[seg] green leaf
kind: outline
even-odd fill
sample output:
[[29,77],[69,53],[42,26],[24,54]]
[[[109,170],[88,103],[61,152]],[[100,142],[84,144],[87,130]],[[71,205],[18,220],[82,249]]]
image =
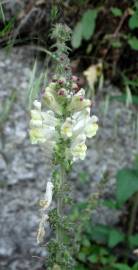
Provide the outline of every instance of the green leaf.
[[103,199],[102,204],[111,209],[118,209],[118,206],[116,201],[111,199],[109,200],[104,200]]
[[129,24],[129,28],[132,30],[135,30],[133,29],[138,28],[138,9],[130,18],[128,24]]
[[135,157],[133,165],[136,170],[138,170],[138,153]]
[[78,256],[79,260],[83,262],[87,261],[86,260],[86,254],[82,252],[80,252]]
[[124,240],[124,234],[121,232],[115,229],[111,229],[109,235],[108,243],[109,247],[112,247],[110,248],[114,247],[121,242],[125,241]]
[[131,247],[137,247],[138,245],[138,234],[136,234],[129,237],[129,242]]
[[6,20],[5,15],[4,13],[2,4],[0,4],[0,20],[1,18],[4,24]]
[[95,30],[95,26],[97,15],[98,14],[97,10],[93,9],[94,10],[89,10],[85,12],[82,18],[82,35],[84,39],[89,40],[90,38],[93,34]]
[[128,265],[121,263],[117,263],[114,265],[114,269],[121,270],[132,270]]
[[131,270],[138,270],[138,262],[134,264]]
[[88,258],[88,260],[92,263],[97,263],[98,260],[97,255],[93,254],[94,255],[90,255]]
[[134,36],[128,40],[128,43],[133,50],[138,50],[138,38],[137,38]]
[[80,265],[76,266],[74,270],[87,270],[87,269]]
[[108,240],[110,228],[108,226],[104,225],[95,225],[97,226],[93,226],[91,230],[92,230],[91,233],[91,235],[92,239],[98,242],[103,243],[107,242]]
[[130,198],[134,193],[138,191],[138,170],[128,169],[123,169],[119,171],[117,175],[117,200],[119,204],[122,204]]
[[84,183],[89,182],[90,178],[90,176],[87,172],[81,171],[78,176],[80,181],[80,182],[86,184]]
[[122,46],[122,42],[121,44],[120,40],[114,40],[114,42],[113,40],[111,44],[113,48],[120,48]]
[[112,14],[117,17],[118,16],[122,16],[122,14],[123,14],[121,9],[114,7],[112,7],[111,10]]
[[72,35],[72,39],[71,43],[72,41],[72,46],[75,48],[79,48],[81,44],[82,38],[82,23],[80,22],[79,21],[76,25]]
[[[113,96],[109,98],[112,100],[116,100],[122,102],[126,102],[126,94],[121,94],[123,95]],[[133,104],[138,105],[138,96],[134,95],[132,97]]]

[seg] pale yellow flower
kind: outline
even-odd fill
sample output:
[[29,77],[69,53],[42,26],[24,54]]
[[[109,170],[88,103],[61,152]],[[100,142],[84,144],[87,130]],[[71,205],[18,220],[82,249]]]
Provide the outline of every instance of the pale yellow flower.
[[87,67],[89,68],[82,73],[85,75],[85,76],[88,82],[89,87],[92,89],[93,89],[95,84],[100,76],[101,76],[102,72],[102,63],[99,63],[95,65],[91,65],[90,67]]
[[47,91],[49,92],[46,92],[43,98],[44,98],[45,105],[51,109],[56,113],[60,115],[62,114],[62,109],[60,103],[59,105],[55,98],[53,94],[54,93]]
[[83,99],[85,98],[78,96],[80,95],[74,95],[71,100],[70,104],[68,106],[68,111],[75,112],[80,111],[88,107],[90,107],[91,103],[92,102],[88,99]]
[[71,118],[67,118],[66,120],[61,127],[61,133],[62,137],[67,138],[73,137],[72,136],[72,131],[73,125],[72,127],[72,122]]
[[92,116],[89,121],[85,128],[85,132],[87,137],[90,138],[94,137],[96,134],[98,130],[98,126],[97,121],[98,123],[98,118],[96,116]]

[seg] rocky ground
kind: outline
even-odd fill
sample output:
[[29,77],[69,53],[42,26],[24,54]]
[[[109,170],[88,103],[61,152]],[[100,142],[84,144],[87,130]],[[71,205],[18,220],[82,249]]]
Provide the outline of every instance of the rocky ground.
[[[49,174],[49,163],[44,154],[39,147],[30,144],[28,136],[28,126],[29,116],[27,106],[27,88],[34,59],[29,49],[14,48],[10,54],[1,49],[0,54],[0,76],[1,80],[0,85],[0,109],[1,113],[4,106],[4,101],[11,98],[13,92],[16,93],[16,99],[11,108],[9,116],[7,120],[1,128],[0,147],[0,245],[0,270],[42,270],[43,260],[46,251],[37,245],[36,240],[36,232],[40,217],[38,206],[38,201],[42,195],[45,189],[45,182]],[[135,108],[128,109],[122,104],[116,101],[110,102],[108,107],[102,95],[97,101],[94,109],[99,117],[100,121],[100,127],[98,135],[95,139],[89,142],[89,147],[86,160],[75,165],[71,176],[71,180],[74,184],[75,196],[79,200],[96,190],[97,185],[105,176],[109,179],[104,191],[105,196],[113,196],[115,185],[115,175],[118,169],[131,164],[138,147],[138,141],[137,134],[135,130]],[[94,221],[111,224],[116,222],[119,214],[113,215],[112,212],[103,207],[97,209],[94,213]],[[80,173],[87,172],[89,180],[80,185],[80,181],[78,176]],[[106,94],[114,90],[112,86],[107,85]],[[117,92],[116,88],[113,92]]]

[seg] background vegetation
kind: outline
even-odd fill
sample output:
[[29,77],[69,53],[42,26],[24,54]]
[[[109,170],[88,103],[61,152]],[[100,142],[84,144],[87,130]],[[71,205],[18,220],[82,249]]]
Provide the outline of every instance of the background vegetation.
[[[103,87],[104,81],[110,81],[110,83],[118,86],[120,90],[120,94],[112,93],[106,95],[102,92],[102,97],[105,101],[104,106],[103,115],[108,112],[109,102],[115,99],[124,103],[133,115],[135,122],[135,134],[138,135],[138,118],[137,114],[138,98],[138,0],[124,0],[120,1],[110,0],[89,1],[89,0],[48,1],[44,0],[28,1],[15,1],[12,7],[8,1],[2,0],[0,4],[0,46],[9,52],[15,46],[22,46],[31,47],[35,54],[41,58],[46,55],[46,50],[50,50],[52,44],[48,34],[50,27],[56,22],[61,22],[66,23],[72,28],[72,37],[71,44],[72,50],[70,54],[73,72],[79,74],[83,72],[91,66],[96,66],[99,62],[102,66],[102,80],[101,84]],[[71,222],[75,220],[76,239],[76,243],[80,247],[74,255],[77,263],[76,270],[94,269],[95,270],[138,270],[138,222],[137,218],[138,210],[138,156],[135,156],[133,165],[128,168],[123,168],[117,172],[116,179],[116,190],[113,199],[107,199],[102,197],[102,185],[105,185],[108,180],[106,176],[100,184],[98,194],[94,195],[84,202],[78,203],[73,208],[70,218]],[[118,223],[115,227],[106,225],[95,225],[91,220],[91,215],[97,204],[106,206],[114,211],[121,209],[122,214]],[[0,118],[0,128],[2,129],[4,124],[7,119],[13,103],[17,96],[13,93],[10,99],[3,106]],[[86,183],[89,176],[84,172],[80,177],[82,183]],[[94,85],[97,95],[99,95],[99,86],[95,80]],[[80,80],[80,84],[84,86],[85,80],[84,78]],[[37,84],[41,85],[40,81],[44,77],[37,79]],[[133,113],[130,108],[134,108]]]

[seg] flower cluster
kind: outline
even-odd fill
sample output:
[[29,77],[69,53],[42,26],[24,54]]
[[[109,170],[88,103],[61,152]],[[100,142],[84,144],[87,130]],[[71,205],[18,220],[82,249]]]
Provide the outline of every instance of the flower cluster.
[[[46,88],[42,98],[42,102],[34,101],[34,108],[31,112],[30,131],[30,137],[33,144],[43,144],[50,152],[56,150],[56,145],[59,141],[61,139],[66,142],[67,140],[69,143],[66,149],[66,159],[70,160],[72,163],[79,159],[83,160],[85,158],[87,149],[86,142],[86,138],[90,138],[96,135],[98,128],[98,119],[95,115],[91,117],[90,114],[91,101],[89,99],[85,99],[85,90],[79,87],[77,83],[78,79],[76,76],[72,76],[72,80],[67,83],[66,79],[61,77],[59,78],[54,77],[53,80]],[[41,108],[42,106],[49,109],[42,112]]]
[[[70,188],[66,181],[66,177],[70,170],[73,163],[78,160],[84,160],[87,148],[86,143],[86,139],[96,135],[98,128],[98,119],[95,115],[91,116],[90,112],[91,106],[91,101],[87,98],[85,98],[85,90],[79,87],[78,77],[72,75],[70,61],[68,57],[69,49],[65,43],[71,38],[71,30],[66,25],[58,24],[54,26],[54,27],[51,37],[56,39],[56,52],[50,54],[55,62],[55,71],[52,80],[47,86],[42,96],[40,101],[35,100],[31,112],[30,128],[29,133],[32,144],[40,144],[50,157],[52,161],[53,169],[50,180],[47,183],[44,199],[40,200],[41,214],[41,220],[39,226],[37,237],[37,242],[40,243],[44,240],[45,232],[45,225],[48,220],[54,232],[54,238],[50,240],[47,246],[48,252],[48,260],[47,262],[48,270],[65,269],[67,270],[74,269],[74,262],[72,244],[72,240],[74,239],[73,232],[68,224],[68,217],[64,215],[65,204],[71,202],[70,193]],[[56,207],[51,209],[50,209],[52,200],[53,192],[55,197]]]

